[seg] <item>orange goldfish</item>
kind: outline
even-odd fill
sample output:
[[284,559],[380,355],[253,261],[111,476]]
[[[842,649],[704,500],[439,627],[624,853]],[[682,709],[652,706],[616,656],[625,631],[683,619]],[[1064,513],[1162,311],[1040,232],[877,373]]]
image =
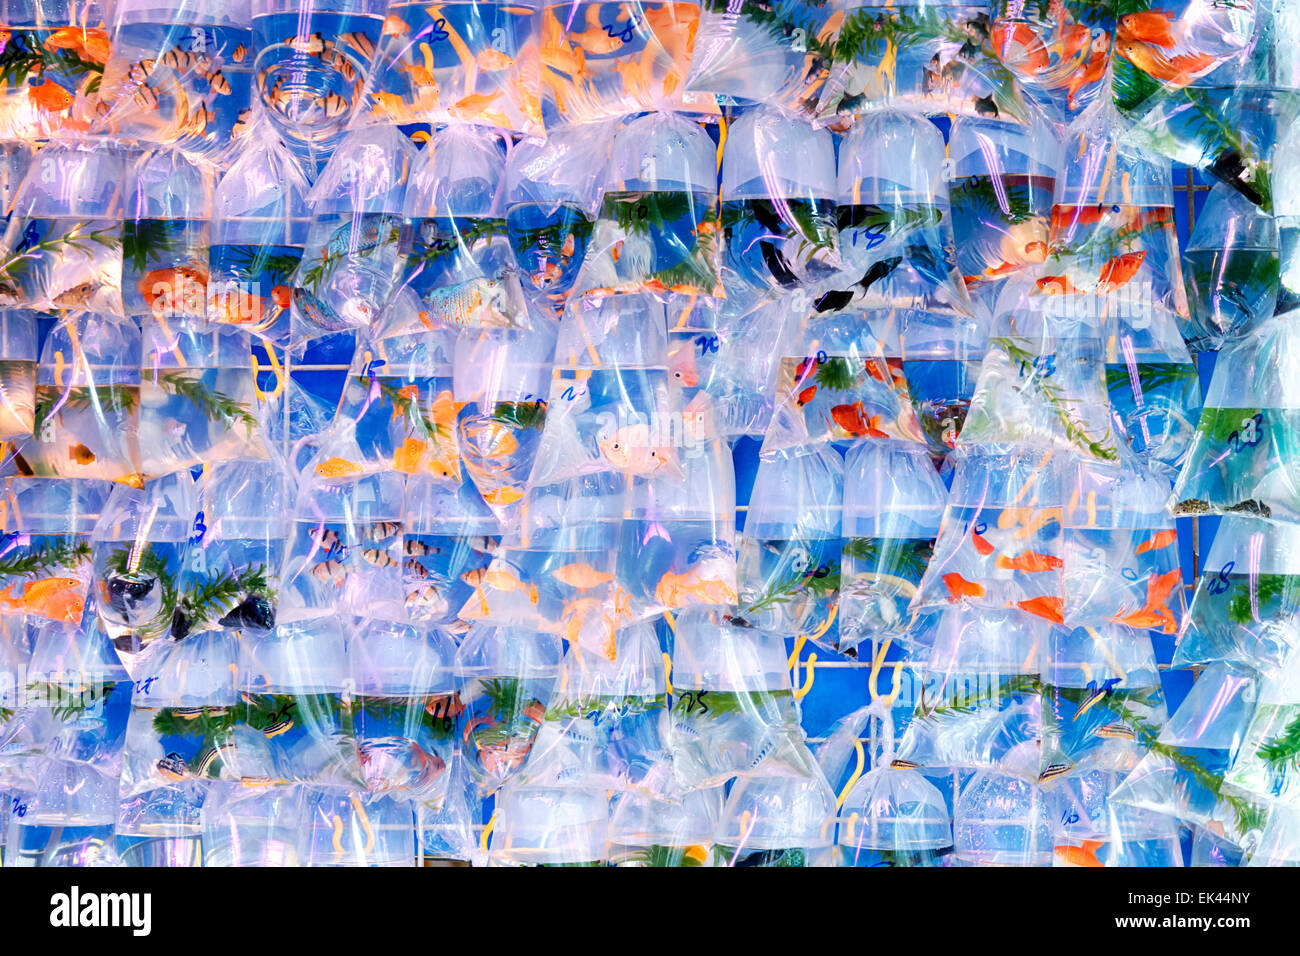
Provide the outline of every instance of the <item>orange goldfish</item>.
[[189,314],[203,314],[209,275],[205,271],[184,266],[153,270],[141,278],[137,284],[138,291],[155,314],[167,315],[174,312],[183,311]]
[[883,418],[879,414],[868,417],[862,402],[858,401],[851,405],[839,405],[831,407],[831,415],[836,424],[855,437],[888,438],[888,434],[879,428]]
[[672,463],[674,459],[671,447],[652,443],[650,426],[646,424],[632,424],[621,427],[611,436],[598,440],[597,444],[602,454],[609,463],[619,470],[641,477],[650,477]]
[[[31,582],[14,584],[0,591],[0,602],[7,608],[59,621],[75,623],[80,622],[84,605],[83,584],[79,579],[68,577],[51,577]],[[21,595],[13,595],[13,588],[23,588]]]
[[1177,532],[1174,528],[1158,532],[1137,546],[1135,553],[1139,555],[1152,551],[1165,548],[1175,543],[1177,539]]
[[1105,845],[1104,841],[1089,841],[1082,841],[1081,846],[1057,846],[1054,850],[1054,854],[1057,861],[1064,865],[1078,867],[1100,867],[1104,866],[1097,857],[1097,851]]
[[504,70],[514,66],[515,60],[508,55],[489,46],[478,53],[476,59],[479,69],[485,72],[494,72]]
[[955,602],[966,597],[983,597],[986,593],[984,587],[977,583],[969,581],[956,572],[952,572],[942,576],[943,582],[950,596],[948,600]]
[[107,63],[110,53],[110,42],[105,29],[64,26],[55,31],[46,38],[43,45],[50,50],[60,49],[76,52],[84,59],[103,64]]
[[579,562],[565,565],[552,571],[551,575],[564,584],[579,590],[589,590],[613,580],[615,575],[599,571],[586,562]]
[[1118,38],[1141,41],[1166,49],[1174,47],[1177,41],[1173,34],[1172,25],[1176,17],[1171,11],[1159,10],[1150,10],[1125,15],[1119,19],[1117,32]]
[[800,391],[796,397],[796,402],[799,407],[806,405],[815,397],[817,390],[817,385],[810,385]]
[[1052,64],[1051,57],[1046,46],[1033,30],[1025,24],[1000,22],[995,24],[991,32],[991,39],[994,50],[1001,61],[1010,69],[1032,75],[1036,75],[1050,68]]
[[75,99],[74,95],[56,82],[48,79],[42,79],[37,82],[27,86],[28,98],[39,108],[47,111],[55,112],[66,109],[72,105]]
[[1143,607],[1130,613],[1122,611],[1110,619],[1111,621],[1142,629],[1160,628],[1164,634],[1173,634],[1177,629],[1177,623],[1166,603],[1175,589],[1181,585],[1181,570],[1175,569],[1162,575],[1152,575],[1148,580],[1146,602]]
[[1035,284],[1038,289],[1047,295],[1068,294],[1076,294],[1083,291],[1076,287],[1067,274],[1058,276],[1045,276],[1037,280]]
[[972,541],[976,550],[980,555],[985,556],[992,554],[995,549],[993,545],[985,538],[972,530]]
[[317,466],[315,470],[318,476],[326,478],[336,478],[359,474],[363,471],[362,466],[354,462],[336,456],[328,459]]
[[394,471],[405,474],[418,474],[426,449],[426,444],[422,441],[409,437],[404,439],[401,447],[394,454]]
[[1107,293],[1121,287],[1131,280],[1142,264],[1146,255],[1145,251],[1126,253],[1112,257],[1102,267],[1097,287],[1097,291],[1101,293]]
[[699,385],[699,374],[694,355],[694,350],[690,342],[677,347],[669,356],[669,374],[671,379],[687,387],[694,387]]
[[1105,74],[1109,59],[1109,38],[1107,34],[1103,33],[1090,58],[1082,68],[1075,71],[1067,84],[1067,105],[1069,109],[1074,110],[1074,97],[1086,86],[1100,81]]
[[1041,596],[1032,599],[1015,602],[1014,606],[1026,612],[1043,618],[1053,623],[1064,624],[1063,609],[1063,598],[1054,596]]
[[1207,53],[1191,53],[1170,57],[1166,57],[1143,42],[1120,38],[1116,44],[1116,52],[1143,72],[1174,87],[1184,87],[1215,64],[1217,58]]
[[[569,40],[585,49],[588,54],[607,55],[620,49],[624,44],[620,31],[613,28],[608,29],[601,21],[601,12],[604,7],[600,4],[590,4],[587,9],[586,23],[587,29],[581,33],[572,33],[567,36]],[[634,24],[629,21],[629,29]]]
[[453,112],[473,114],[483,113],[492,103],[503,95],[503,91],[499,89],[490,94],[473,94],[465,97],[456,102],[452,108]]
[[692,604],[721,605],[734,605],[738,599],[734,587],[725,580],[704,577],[693,568],[681,574],[666,572],[656,587],[655,598],[658,603],[666,607],[676,608]]
[[481,496],[488,505],[492,506],[504,507],[515,503],[523,498],[523,490],[514,486],[505,486],[480,492]]
[[407,34],[411,31],[408,24],[398,16],[390,14],[386,16],[383,22],[381,32],[381,36],[388,37],[394,37]]
[[1051,570],[1057,570],[1063,567],[1063,561],[1058,557],[1028,550],[1013,558],[1003,555],[999,555],[996,560],[996,567],[1003,570],[1013,570],[1033,573]]

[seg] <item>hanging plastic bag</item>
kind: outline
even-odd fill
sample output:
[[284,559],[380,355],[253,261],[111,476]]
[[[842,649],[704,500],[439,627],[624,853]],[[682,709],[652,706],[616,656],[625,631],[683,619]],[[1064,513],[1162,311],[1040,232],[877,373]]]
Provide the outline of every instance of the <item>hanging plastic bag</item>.
[[[974,318],[955,318],[947,315],[909,311],[903,312],[897,324],[903,372],[920,427],[933,460],[941,467],[955,447],[969,411],[988,335],[987,324]],[[893,334],[885,334],[886,350],[892,351]]]
[[1230,513],[1239,512],[1282,520],[1300,520],[1300,464],[1293,449],[1295,431],[1293,407],[1300,404],[1292,395],[1296,382],[1292,329],[1296,312],[1277,315],[1219,354],[1200,419],[1172,497],[1174,514]]
[[942,518],[947,494],[924,449],[900,443],[863,442],[853,445],[846,456],[842,526],[844,542],[841,570],[837,651],[856,658],[858,645],[869,642],[873,648],[890,640],[910,645],[924,639],[934,615],[912,613],[909,606],[931,556]]
[[471,583],[485,574],[500,544],[502,528],[467,478],[457,489],[450,489],[438,479],[419,476],[407,476],[403,516],[402,571],[406,610],[410,621],[444,626],[455,634],[463,634],[470,626],[458,613],[475,589]]
[[838,808],[837,840],[842,865],[857,867],[874,866],[916,866],[941,865],[953,842],[949,810],[943,794],[919,772],[894,766],[894,728],[890,710],[879,700],[843,719],[835,728],[827,744],[848,730],[859,747],[858,737],[869,727],[872,715],[881,721],[879,755],[871,758],[871,767],[845,792]]
[[603,787],[526,788],[511,785],[501,791],[496,811],[497,818],[488,843],[487,866],[602,867],[606,865],[608,854],[608,798]]
[[25,797],[24,812],[12,820],[11,845],[17,848],[20,863],[41,866],[62,866],[95,867],[119,865],[115,830],[118,778],[116,772],[102,772],[74,762],[50,759],[41,762],[29,795]]
[[47,144],[30,166],[14,199],[0,257],[0,304],[45,310],[84,309],[116,315],[124,314],[121,287],[124,204],[123,187],[127,179],[128,157],[122,149],[107,144],[63,141]]
[[711,93],[742,102],[755,101],[806,113],[813,112],[828,75],[837,33],[844,16],[839,0],[755,2],[724,3],[712,0],[701,5],[700,22],[685,88],[688,93]]
[[93,583],[101,622],[113,639],[123,663],[135,676],[154,645],[170,633],[177,606],[181,573],[189,561],[190,539],[196,508],[194,482],[188,472],[177,472],[154,481],[141,490],[118,485],[107,500],[92,532]]
[[1027,126],[983,118],[960,117],[953,121],[949,139],[948,191],[958,268],[973,299],[988,303],[996,296],[996,290],[1008,276],[1024,272],[1045,261],[1056,171],[1060,161],[1059,145],[1051,127],[1044,123]]
[[385,26],[386,0],[330,0],[324,3],[304,3],[300,0],[251,0],[252,57],[255,91],[269,117],[293,151],[315,166],[329,159],[362,107],[363,94]]
[[520,272],[532,287],[544,293],[560,312],[586,255],[599,206],[602,182],[612,134],[612,123],[596,129],[585,127],[562,128],[551,133],[544,142],[524,141],[516,144],[507,157],[505,173],[506,220],[510,245]]
[[825,442],[847,442],[895,439],[920,444],[924,439],[899,358],[886,355],[884,342],[877,339],[867,316],[855,311],[822,316],[811,314],[784,340],[776,380],[775,409],[763,442],[764,455]]
[[825,867],[834,865],[835,797],[821,770],[801,743],[808,772],[801,776],[766,776],[761,765],[752,775],[740,778],[730,789],[714,839],[712,866],[743,867]]
[[399,252],[402,257],[400,288],[415,291],[429,322],[461,325],[509,323],[516,315],[508,309],[502,276],[511,263],[502,193],[505,162],[500,134],[472,127],[451,126],[433,135],[414,163],[402,207],[403,223]]
[[684,91],[684,83],[690,67],[692,46],[700,23],[700,5],[678,0],[632,0],[618,3],[566,0],[541,3],[541,52],[544,123],[548,131],[570,124],[581,124],[653,110],[690,111],[716,115],[717,109],[712,96]]
[[1041,773],[1039,752],[1042,727],[1039,670],[1044,645],[1051,631],[1043,621],[1013,610],[997,612],[957,608],[945,612],[935,628],[935,635],[916,709],[902,736],[893,765],[906,768],[955,768],[989,770],[1038,781]]
[[4,355],[0,363],[0,440],[23,439],[34,434],[35,387],[38,346],[36,315],[29,311],[0,311],[0,354]]
[[1036,100],[1047,99],[1057,115],[1069,116],[1087,108],[1097,97],[1109,66],[1111,41],[1115,28],[1115,15],[1111,9],[1080,3],[1052,5],[1023,4],[1017,0],[1007,0],[996,5],[997,15],[990,34],[993,52],[1026,92]]
[[464,707],[461,741],[468,769],[482,792],[491,793],[516,773],[529,755],[560,671],[561,643],[557,636],[536,631],[485,627],[471,630],[457,651],[455,666],[460,683],[459,697]]
[[246,632],[268,631],[275,625],[282,564],[284,560],[290,499],[284,472],[276,461],[238,460],[205,466],[197,488],[197,507],[190,542],[189,560],[182,574],[177,610],[170,631],[176,640],[213,628],[237,628]]
[[636,790],[625,790],[614,798],[610,805],[609,865],[621,867],[699,867],[706,863],[710,853],[712,837],[722,810],[724,795],[722,787],[676,791],[671,796],[661,797]]
[[301,834],[308,824],[303,802],[304,788],[291,786],[265,787],[246,787],[231,784],[213,786],[201,812],[203,863],[204,867],[279,867],[300,865],[298,846]]
[[309,787],[304,791],[308,825],[302,837],[304,866],[356,866],[413,867],[416,860],[414,820],[414,804],[409,800],[385,795],[360,795],[331,788]]
[[264,118],[242,146],[239,155],[215,187],[209,249],[207,315],[210,322],[242,326],[255,333],[275,329],[267,335],[283,339],[293,295],[292,279],[303,256],[310,220],[306,198],[310,187],[300,167]]
[[259,417],[261,411],[255,393],[256,382],[249,368],[250,336],[235,330],[200,332],[192,325],[158,318],[144,320],[140,426],[141,469],[147,479],[183,469],[235,459],[263,459],[269,454]]
[[798,775],[810,773],[809,763],[794,758],[806,758],[797,707],[789,675],[785,642],[778,634],[734,626],[719,611],[700,608],[685,611],[676,617],[672,663],[673,704],[672,709],[673,765],[678,779],[687,790],[721,785],[734,776],[752,771],[762,762],[764,773]]
[[249,55],[252,41],[248,0],[232,3],[215,0],[123,0],[114,4],[110,52],[97,93],[106,107],[99,111],[91,130],[148,143],[173,144],[187,152],[215,158],[229,143],[233,127],[251,104],[254,60]]
[[839,248],[844,267],[814,302],[815,311],[898,308],[926,310],[970,316],[973,308],[958,266],[943,161],[945,152],[940,131],[924,118],[890,108],[869,113],[841,143],[838,168]]
[[955,800],[953,827],[954,853],[958,860],[972,865],[1047,866],[1053,863],[1055,844],[1050,802],[1037,784],[1012,776],[990,772],[980,772],[969,780]]
[[737,617],[756,628],[790,634],[802,633],[817,641],[823,639],[834,621],[841,575],[842,545],[840,503],[843,499],[843,461],[829,445],[823,444],[804,449],[793,449],[760,461],[745,523],[738,540],[740,599]]
[[91,533],[112,487],[105,482],[14,477],[5,480],[0,507],[0,613],[48,618],[75,625],[81,622],[91,580]]
[[724,295],[719,268],[720,251],[715,147],[700,125],[676,115],[653,113],[633,119],[614,136],[601,209],[574,291],[601,296],[621,292],[676,292],[720,297]]
[[817,113],[823,121],[845,127],[854,119],[882,105],[893,105],[931,114],[988,116],[1026,123],[1027,111],[1014,76],[993,53],[989,5],[945,5],[922,2],[894,8],[883,0],[850,0],[832,55],[829,78],[823,88]]
[[972,446],[958,457],[951,491],[932,556],[911,606],[916,609],[962,604],[987,609],[1014,608],[1055,624],[1063,623],[1064,600],[1062,523],[1067,483],[1074,474],[1055,453],[1024,449],[1001,451],[1005,446]]
[[14,450],[13,460],[19,475],[105,479],[140,486],[143,481],[139,442],[140,398],[140,332],[134,324],[99,315],[80,313],[63,318],[46,337],[38,367],[33,437]]
[[406,618],[402,574],[402,477],[394,472],[366,470],[355,442],[345,435],[331,435],[301,475],[287,546],[277,618],[280,622],[338,615],[341,611],[385,620],[402,621]]
[[6,65],[6,77],[0,89],[0,139],[44,140],[61,132],[84,131],[95,114],[105,66],[110,56],[110,40],[105,20],[106,5],[92,0],[78,5],[64,4],[26,3],[5,12],[4,28],[8,36],[1,54]]
[[453,393],[458,407],[457,422],[463,466],[482,497],[504,528],[512,526],[541,440],[548,407],[557,325],[553,319],[534,313],[530,328],[467,328],[459,335],[454,358]]
[[545,136],[542,114],[538,22],[534,3],[511,4],[498,2],[429,6],[401,0],[389,5],[376,58],[367,107],[374,120],[387,123],[476,124],[531,136]]
[[447,782],[444,793],[433,799],[423,800],[416,804],[416,823],[418,847],[427,867],[431,859],[439,861],[465,861],[463,865],[480,864],[482,852],[475,829],[481,817],[481,807],[463,755],[458,748],[453,754],[446,771]]
[[1185,605],[1176,526],[1165,510],[1167,482],[1159,478],[1081,460],[1072,493],[1064,513],[1064,622],[1071,628],[1117,624],[1140,631],[1156,628],[1169,636],[1178,632]]
[[1278,235],[1276,221],[1225,184],[1214,187],[1201,210],[1182,257],[1187,284],[1191,322],[1183,331],[1193,350],[1219,349],[1227,340],[1237,338],[1271,317],[1277,304],[1279,283]]
[[1291,806],[1297,805],[1297,757],[1300,753],[1300,685],[1296,664],[1289,661],[1266,675],[1261,682],[1254,712],[1231,766],[1223,779],[1224,787],[1260,800]]
[[435,630],[422,632],[411,626],[372,621],[361,624],[348,639],[348,653],[356,690],[353,719],[362,772],[369,792],[414,799],[435,797],[446,791],[446,771],[455,747],[457,723],[463,706],[457,696],[454,669],[455,645],[448,636]]
[[297,345],[319,336],[369,327],[379,315],[392,290],[397,268],[403,196],[417,156],[415,147],[396,127],[374,127],[353,132],[338,148],[306,197],[313,213],[305,253],[293,278],[292,342]]
[[834,143],[828,131],[812,129],[806,122],[766,106],[744,114],[729,127],[723,152],[720,217],[726,252],[724,282],[762,291],[781,291],[818,283],[841,268],[835,210],[836,189]]
[[295,782],[358,788],[366,786],[355,732],[355,679],[351,676],[344,635],[338,621],[326,618],[278,625],[274,631],[261,635],[246,634],[241,637],[239,667],[240,695],[234,738],[241,781],[248,786]]
[[1300,643],[1300,529],[1294,524],[1265,521],[1254,517],[1231,515],[1223,518],[1202,564],[1202,569],[1173,660],[1173,667],[1205,666],[1220,661],[1263,668],[1280,667]]

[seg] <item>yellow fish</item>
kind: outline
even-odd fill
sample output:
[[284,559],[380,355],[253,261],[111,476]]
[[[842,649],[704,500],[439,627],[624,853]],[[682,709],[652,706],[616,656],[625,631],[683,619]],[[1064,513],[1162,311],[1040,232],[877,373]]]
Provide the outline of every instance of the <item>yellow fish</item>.
[[513,486],[505,486],[500,488],[490,490],[486,492],[480,492],[486,504],[497,506],[507,506],[523,499],[523,490]]
[[578,562],[565,565],[552,571],[551,575],[565,585],[581,590],[588,590],[614,580],[614,575],[599,571],[586,562]]
[[354,462],[335,456],[318,465],[315,470],[318,476],[328,478],[336,478],[359,474],[363,471],[363,467]]

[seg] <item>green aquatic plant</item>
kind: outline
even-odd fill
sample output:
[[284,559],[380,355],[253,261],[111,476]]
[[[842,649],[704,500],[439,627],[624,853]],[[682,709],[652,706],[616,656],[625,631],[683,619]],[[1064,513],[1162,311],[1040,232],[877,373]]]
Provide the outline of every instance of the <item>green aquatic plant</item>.
[[247,435],[251,436],[260,423],[242,403],[206,385],[194,373],[178,371],[168,371],[157,376],[157,384],[167,391],[186,399],[211,421],[243,426]]
[[33,576],[55,568],[73,568],[77,565],[89,560],[91,553],[91,545],[87,540],[61,540],[43,547],[12,551],[0,557],[0,576]]

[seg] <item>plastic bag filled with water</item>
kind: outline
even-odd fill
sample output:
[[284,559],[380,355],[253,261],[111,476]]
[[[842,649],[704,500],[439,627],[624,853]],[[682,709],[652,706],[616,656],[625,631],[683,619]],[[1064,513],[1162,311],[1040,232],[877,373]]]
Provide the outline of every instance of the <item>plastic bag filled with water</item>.
[[313,214],[304,255],[293,278],[292,340],[296,345],[327,334],[368,328],[380,314],[393,288],[399,253],[403,197],[417,157],[416,147],[395,127],[374,127],[353,132],[339,147],[307,196]]
[[989,332],[986,322],[979,319],[908,310],[896,313],[872,313],[872,330],[885,344],[885,350],[901,355],[903,372],[917,419],[935,466],[945,467],[950,453],[955,447],[969,411]]
[[215,158],[229,145],[233,128],[252,106],[254,61],[249,0],[230,3],[216,0],[127,0],[114,4],[110,37],[111,49],[96,95],[101,103],[91,130],[148,143],[173,144],[188,153]]
[[922,113],[985,116],[1025,123],[1028,113],[1015,76],[994,54],[991,31],[995,5],[987,3],[961,4],[911,3],[895,7],[881,0],[852,0],[846,4],[845,17],[833,49],[829,75],[819,100],[818,115],[822,121],[844,128],[880,105],[893,105]]
[[973,611],[967,607],[947,610],[938,622],[916,709],[901,738],[893,766],[997,770],[1036,782],[1040,774],[1041,703],[1039,675],[1041,649],[1051,630],[1043,621],[1015,610]]
[[757,102],[771,104],[804,114],[814,112],[832,63],[835,42],[844,14],[839,0],[758,2],[747,0],[737,3],[708,0],[701,4],[700,25],[696,34],[686,91],[708,93],[739,103]]
[[384,28],[388,3],[383,0],[327,0],[321,3],[305,3],[301,0],[251,0],[252,28],[251,61],[254,91],[273,123],[294,152],[315,166],[325,162],[339,145],[352,121],[359,116]]
[[1300,467],[1294,446],[1296,399],[1291,397],[1296,381],[1292,348],[1294,312],[1279,314],[1221,352],[1205,400],[1205,406],[1174,489],[1174,514],[1243,513],[1293,521],[1300,513]]
[[436,794],[433,798],[419,800],[416,805],[416,831],[419,848],[425,859],[464,861],[465,865],[480,861],[482,851],[474,828],[481,815],[481,806],[466,766],[466,759],[458,749],[454,751],[446,772],[446,783],[441,794]]
[[549,702],[533,747],[515,785],[530,787],[586,787],[601,783],[610,789],[664,785],[652,771],[669,759],[671,746],[668,696],[662,655],[652,626],[638,625],[617,632],[618,651],[612,660],[572,644],[561,663],[560,680]]
[[141,486],[143,480],[139,434],[141,387],[141,332],[133,323],[91,313],[75,313],[61,319],[46,338],[38,365],[33,435],[26,441],[13,443],[12,460],[18,474],[50,477],[106,479]]
[[0,507],[0,613],[53,619],[75,624],[81,622],[91,578],[91,533],[113,486],[106,482],[80,479],[66,480],[14,477],[5,479]]
[[362,616],[401,621],[406,618],[402,574],[402,475],[364,467],[356,443],[346,435],[336,435],[324,444],[301,474],[286,549],[277,620],[288,621],[337,616],[343,610]]
[[1054,807],[1041,786],[1016,776],[995,772],[979,772],[969,779],[955,797],[953,823],[954,854],[959,865],[1040,867],[1053,865],[1056,845]]
[[1097,97],[1107,73],[1112,37],[1115,31],[1115,14],[1108,8],[1076,1],[1059,4],[1023,3],[1016,0],[995,4],[996,15],[990,34],[992,51],[1030,97],[1050,107],[1055,115],[1068,117],[1087,108]]
[[176,640],[211,629],[233,628],[246,632],[265,632],[274,627],[288,532],[287,515],[293,501],[282,466],[274,460],[241,459],[206,465],[197,484],[197,508],[190,537],[189,560],[181,575],[181,592],[170,632]]
[[737,566],[735,524],[735,479],[731,448],[723,442],[713,441],[684,447],[681,457],[684,481],[667,478],[635,479],[628,493],[626,510],[621,524],[617,572],[620,587],[629,594],[632,616],[642,618],[697,605],[734,605],[737,599]]
[[231,784],[213,786],[202,807],[200,819],[204,867],[279,867],[300,865],[298,843],[307,823],[303,801],[305,788],[294,786],[252,787]]
[[1240,745],[1223,782],[1225,789],[1259,800],[1291,807],[1297,805],[1298,787],[1296,756],[1300,751],[1300,683],[1297,679],[1297,660],[1293,657],[1280,667],[1263,677],[1253,716],[1246,728]]
[[697,867],[705,865],[710,853],[712,837],[721,813],[724,796],[723,787],[702,789],[669,789],[667,796],[628,789],[613,798],[610,805],[609,840],[609,865],[621,867]]
[[1,310],[0,315],[0,349],[4,357],[0,362],[0,440],[7,441],[26,438],[34,433],[36,366],[39,357],[36,314],[25,310]]
[[159,478],[140,489],[120,485],[111,493],[92,532],[93,586],[101,622],[111,636],[125,667],[134,673],[144,666],[142,661],[170,633],[180,594],[181,576],[189,560],[190,542],[196,507],[195,483],[187,470]]
[[674,773],[687,790],[718,785],[738,774],[746,774],[762,764],[767,774],[803,774],[809,770],[805,761],[785,762],[804,753],[796,703],[788,669],[785,643],[779,634],[732,624],[720,609],[697,608],[686,611],[676,617],[672,659],[672,729]]
[[1056,171],[1060,161],[1059,146],[1050,125],[1040,122],[1031,127],[987,118],[958,117],[953,123],[949,138],[948,192],[958,268],[973,299],[987,304],[996,298],[996,290],[1010,276],[1028,272],[1046,260]]
[[605,788],[597,784],[581,787],[576,783],[568,787],[524,787],[512,784],[500,792],[496,822],[488,841],[486,866],[533,867],[604,867],[608,856],[608,798]]
[[453,365],[453,393],[457,407],[457,423],[462,464],[481,496],[505,528],[512,525],[540,444],[548,409],[558,324],[554,319],[534,311],[528,328],[467,328],[458,336]]
[[240,641],[239,672],[240,698],[234,732],[235,756],[242,784],[255,786],[299,782],[360,789],[366,785],[356,734],[355,680],[350,671],[344,631],[338,619],[323,618],[278,625],[271,633],[243,636]]
[[0,135],[5,139],[44,139],[64,131],[83,131],[96,114],[105,70],[111,51],[107,6],[93,0],[82,4],[23,3],[6,10],[3,22],[4,39],[0,54],[7,68],[0,90]]
[[820,289],[813,305],[818,313],[844,309],[912,308],[969,317],[973,308],[958,266],[943,158],[944,148],[939,130],[925,119],[890,108],[871,112],[840,144],[837,180],[839,243],[843,269]]
[[605,165],[613,129],[609,123],[596,127],[567,127],[552,131],[545,141],[525,140],[515,145],[507,157],[505,173],[505,212],[509,244],[524,282],[546,295],[558,311],[562,310],[587,252],[601,200]]
[[955,475],[934,550],[911,606],[916,609],[962,604],[992,611],[1011,607],[1056,624],[1063,624],[1064,580],[1063,505],[1072,486],[1073,472],[1054,452],[1022,448],[1006,451],[1004,446],[972,446],[957,457]]
[[249,367],[250,337],[246,333],[218,326],[211,332],[202,331],[193,323],[156,317],[143,320],[139,434],[142,471],[147,479],[179,470],[240,458],[257,459],[269,456],[260,420],[262,410],[256,394],[256,381]]
[[333,788],[312,786],[304,789],[308,823],[302,833],[303,861],[304,866],[369,867],[413,867],[416,860],[414,819],[415,802],[401,796],[355,794]]
[[716,163],[714,143],[700,125],[677,115],[651,113],[632,120],[614,135],[600,213],[575,285],[575,292],[600,296],[624,292],[674,292],[722,297]]
[[209,239],[207,316],[210,322],[237,325],[283,341],[287,333],[288,315],[293,299],[293,277],[303,256],[311,215],[305,200],[310,186],[297,160],[289,152],[264,118],[240,148],[240,154],[214,188]]
[[1230,187],[1220,184],[1208,196],[1181,258],[1187,285],[1190,323],[1183,331],[1193,350],[1213,350],[1255,328],[1273,315],[1278,298],[1279,285],[1278,230],[1276,221]]
[[542,113],[547,130],[653,110],[671,110],[717,115],[717,107],[713,96],[684,90],[691,63],[691,52],[700,22],[700,5],[679,0],[593,0],[565,0],[541,3],[541,51]]
[[517,322],[519,313],[509,307],[503,275],[512,264],[502,194],[505,159],[500,135],[472,127],[452,126],[435,134],[416,159],[405,196],[399,254],[402,258],[400,288],[413,290],[420,299],[420,321],[426,325],[491,325]]
[[800,760],[808,768],[803,775],[768,775],[763,764],[751,774],[740,778],[729,792],[715,835],[710,865],[717,867],[826,867],[834,865],[835,817],[835,795],[806,745],[799,744]]
[[116,315],[124,314],[121,287],[123,263],[123,222],[127,200],[123,193],[130,157],[121,147],[69,139],[47,144],[29,167],[14,199],[0,255],[0,304],[47,310],[86,309]]
[[1070,499],[1064,511],[1064,541],[1065,625],[1072,627],[1100,627],[1112,623],[1141,632],[1153,628],[1167,635],[1178,633],[1185,606],[1182,573],[1179,561],[1177,529],[1166,509],[1168,483],[1160,477],[1087,461],[1078,462]]
[[885,352],[888,343],[876,339],[868,313],[853,311],[821,315],[809,313],[797,328],[790,328],[783,343],[775,385],[775,408],[763,442],[764,454],[826,442],[849,442],[893,439],[922,445],[924,437],[912,403],[901,359]]
[[426,631],[410,625],[373,621],[360,623],[348,636],[348,653],[357,694],[352,698],[353,720],[362,772],[370,793],[405,798],[437,798],[447,787],[446,771],[456,748],[458,719],[463,708],[457,695],[454,661],[456,646],[447,633],[432,629]]
[[460,745],[471,775],[483,793],[492,793],[519,770],[529,755],[560,672],[562,645],[557,635],[514,628],[481,627],[470,630],[456,653],[455,668],[460,683],[459,696],[465,709],[460,720]]
[[1246,515],[1227,515],[1222,518],[1203,565],[1174,657],[1174,666],[1195,667],[1223,661],[1266,670],[1284,665],[1300,641],[1300,530],[1293,524],[1269,521]]
[[782,451],[760,461],[745,525],[738,539],[739,581],[739,619],[762,629],[792,634],[803,633],[815,641],[825,639],[838,611],[838,599],[842,573],[843,540],[841,532],[844,462],[829,443]]
[[539,26],[535,3],[453,3],[432,6],[401,0],[389,4],[372,69],[373,81],[365,107],[373,121],[398,124],[427,123],[436,125],[462,123],[497,128],[529,136],[544,136]]
[[728,130],[722,157],[721,224],[725,244],[724,279],[729,296],[746,292],[786,291],[828,279],[841,268],[836,217],[836,181],[834,143],[829,131],[813,129],[806,121],[769,106],[744,113]]
[[862,442],[853,445],[846,454],[842,527],[844,541],[841,567],[837,651],[856,658],[858,645],[869,642],[873,648],[889,640],[911,645],[925,640],[935,615],[913,613],[909,606],[931,557],[948,494],[924,449],[899,442]]
[[449,488],[442,480],[426,476],[407,476],[403,514],[402,574],[406,613],[412,622],[442,625],[457,635],[468,631],[469,624],[458,613],[473,592],[477,580],[486,572],[499,546],[503,529],[467,478],[457,488]]

